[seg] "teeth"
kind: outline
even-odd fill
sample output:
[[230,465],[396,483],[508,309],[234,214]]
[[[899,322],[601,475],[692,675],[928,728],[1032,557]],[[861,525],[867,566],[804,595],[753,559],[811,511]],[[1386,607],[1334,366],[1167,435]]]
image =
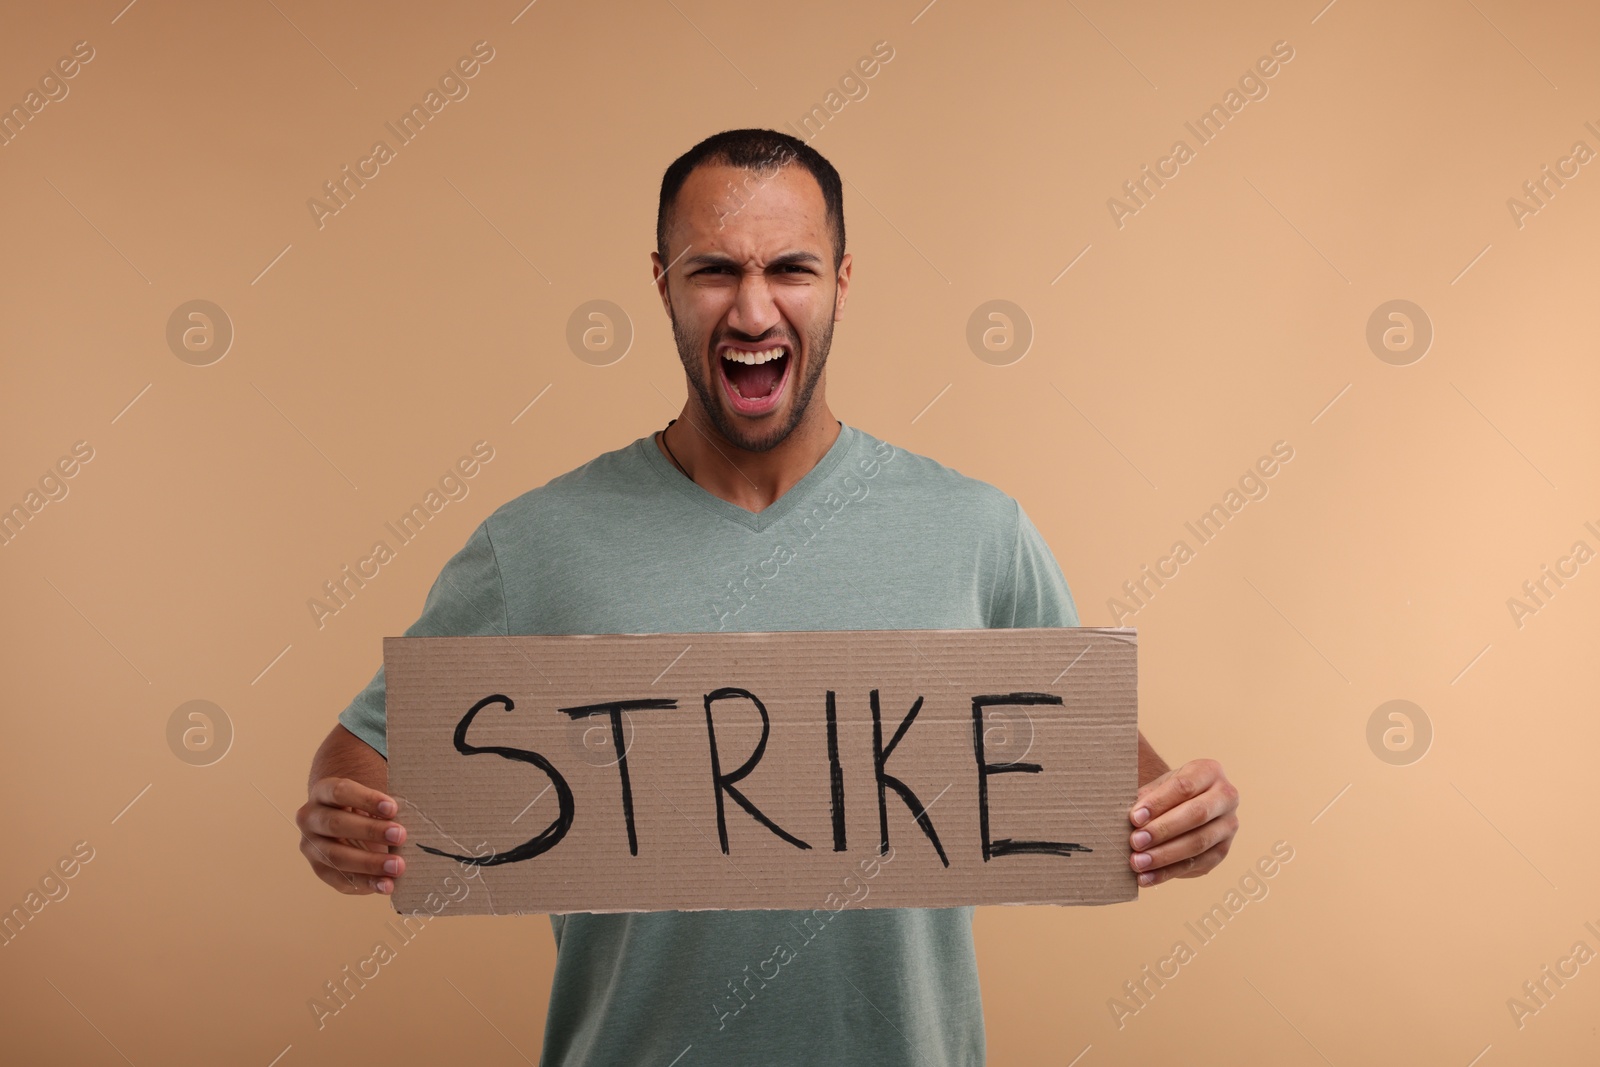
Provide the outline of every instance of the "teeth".
[[721,356],[725,359],[749,365],[756,365],[768,362],[786,354],[786,348],[781,347],[755,352],[744,351],[732,349],[724,349]]

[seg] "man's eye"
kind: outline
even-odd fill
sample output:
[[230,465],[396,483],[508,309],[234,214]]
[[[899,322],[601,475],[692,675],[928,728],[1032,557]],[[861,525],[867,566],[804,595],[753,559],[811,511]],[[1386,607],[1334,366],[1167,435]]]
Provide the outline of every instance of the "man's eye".
[[[729,274],[734,272],[732,268],[726,265],[713,265],[700,268],[691,272],[691,276],[710,273],[717,274]],[[786,272],[809,274],[815,273],[809,267],[798,264],[783,264],[777,268],[782,272]]]

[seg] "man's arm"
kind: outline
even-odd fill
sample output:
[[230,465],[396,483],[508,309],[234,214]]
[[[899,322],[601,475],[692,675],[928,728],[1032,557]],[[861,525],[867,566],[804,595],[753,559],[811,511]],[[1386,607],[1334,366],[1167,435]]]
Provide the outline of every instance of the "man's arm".
[[1163,759],[1158,755],[1140,730],[1138,734],[1138,784],[1141,788],[1170,769]]
[[404,860],[389,850],[405,840],[405,829],[391,818],[398,812],[397,804],[387,793],[387,762],[383,756],[341,724],[335,725],[314,756],[308,782],[308,802],[296,812],[296,823],[301,831],[300,849],[318,877],[344,894],[392,893],[394,877],[404,872]]
[[387,761],[379,752],[341,724],[336,723],[313,757],[308,780],[308,790],[320,779],[330,776],[348,778],[372,789],[381,791],[387,788]]

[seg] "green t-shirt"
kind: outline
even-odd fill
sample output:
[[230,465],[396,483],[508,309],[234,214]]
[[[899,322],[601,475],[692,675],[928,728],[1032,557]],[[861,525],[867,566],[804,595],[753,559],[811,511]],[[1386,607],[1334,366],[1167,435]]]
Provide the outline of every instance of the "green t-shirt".
[[[443,568],[408,636],[1078,626],[1074,601],[1053,555],[1018,503],[1000,490],[844,424],[837,439],[817,465],[769,508],[754,514],[712,495],[679,472],[647,435],[499,506]],[[541,1062],[547,1066],[773,1064],[974,1065],[984,1063],[984,1030],[969,907],[934,909],[843,909],[822,923],[810,912],[763,910],[551,915],[558,950]],[[338,717],[347,728],[385,754],[385,682],[383,668]],[[773,978],[775,945],[786,948]]]

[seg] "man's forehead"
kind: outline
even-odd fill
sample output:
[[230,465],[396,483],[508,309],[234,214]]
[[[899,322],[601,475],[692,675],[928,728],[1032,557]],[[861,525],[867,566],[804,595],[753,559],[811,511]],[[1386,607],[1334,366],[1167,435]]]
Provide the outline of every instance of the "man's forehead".
[[804,168],[792,165],[776,168],[747,169],[724,164],[709,164],[696,168],[685,182],[674,205],[677,222],[697,237],[696,245],[737,245],[746,255],[755,252],[774,256],[799,243],[826,242],[826,206],[819,183]]

